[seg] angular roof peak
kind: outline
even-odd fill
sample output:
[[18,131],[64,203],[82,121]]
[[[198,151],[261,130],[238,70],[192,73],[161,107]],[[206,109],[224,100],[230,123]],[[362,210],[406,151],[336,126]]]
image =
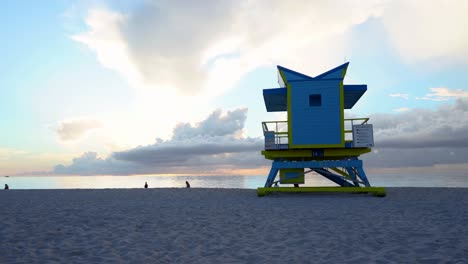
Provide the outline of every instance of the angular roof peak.
[[284,87],[284,82],[297,81],[301,81],[323,79],[343,79],[346,73],[347,68],[350,62],[346,62],[346,63],[334,68],[319,75],[315,77],[312,77],[295,71],[284,67],[279,65],[277,67],[279,76],[280,86]]
[[319,75],[314,78],[315,79],[331,79],[344,78],[346,73],[347,68],[349,64],[349,62],[347,62],[343,64],[330,70]]

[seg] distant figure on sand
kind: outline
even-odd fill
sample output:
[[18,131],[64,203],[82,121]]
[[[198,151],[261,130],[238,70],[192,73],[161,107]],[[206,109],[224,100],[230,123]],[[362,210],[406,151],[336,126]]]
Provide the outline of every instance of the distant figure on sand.
[[186,188],[190,188],[191,187],[189,182],[188,181],[184,182],[186,183]]
[[144,187],[144,188],[148,188],[148,185],[146,181]]
[[7,185],[6,183],[4,189],[7,190],[9,189],[8,183]]

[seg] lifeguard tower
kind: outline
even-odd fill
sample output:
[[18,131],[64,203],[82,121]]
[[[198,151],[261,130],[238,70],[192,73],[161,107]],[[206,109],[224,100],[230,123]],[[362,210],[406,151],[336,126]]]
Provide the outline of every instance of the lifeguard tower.
[[[263,95],[267,112],[287,112],[287,121],[267,121],[262,123],[265,140],[265,148],[262,152],[265,158],[273,161],[272,166],[264,187],[258,189],[258,195],[263,196],[271,192],[370,192],[377,196],[385,196],[385,188],[371,186],[363,168],[363,164],[359,156],[369,152],[374,145],[372,124],[368,123],[369,118],[360,118],[344,119],[344,109],[351,109],[367,90],[367,85],[344,85],[343,82],[349,62],[337,67],[315,77],[309,76],[277,65],[279,88],[263,89]],[[328,179],[338,185],[337,187],[300,187],[304,182],[304,175],[310,172],[314,172]]]

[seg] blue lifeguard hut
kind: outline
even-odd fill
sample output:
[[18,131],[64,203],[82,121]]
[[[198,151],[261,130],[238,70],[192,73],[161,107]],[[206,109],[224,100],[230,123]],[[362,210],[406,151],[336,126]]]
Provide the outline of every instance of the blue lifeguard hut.
[[[363,164],[359,156],[369,152],[374,145],[372,124],[368,123],[369,118],[360,118],[344,119],[344,110],[352,108],[367,90],[367,85],[345,85],[343,82],[349,62],[314,77],[309,76],[277,65],[279,88],[263,89],[263,96],[267,112],[287,112],[287,121],[268,121],[262,122],[263,131],[265,138],[265,147],[261,154],[267,159],[272,160],[272,166],[264,187],[258,188],[258,195],[262,196],[270,192],[304,192],[327,191],[350,192],[371,192],[378,196],[385,196],[385,188],[371,186],[363,168]],[[337,187],[300,187],[304,182],[304,175],[310,172],[314,172],[328,179],[338,185]]]

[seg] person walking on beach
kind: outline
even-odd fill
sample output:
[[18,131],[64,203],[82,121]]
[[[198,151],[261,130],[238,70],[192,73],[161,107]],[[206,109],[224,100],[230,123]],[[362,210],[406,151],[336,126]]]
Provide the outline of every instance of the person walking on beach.
[[188,181],[184,182],[186,183],[186,188],[190,188],[191,187],[189,182]]
[[4,189],[7,190],[9,189],[8,183],[7,185],[6,183]]
[[145,189],[148,188],[148,185],[146,181],[144,187]]

